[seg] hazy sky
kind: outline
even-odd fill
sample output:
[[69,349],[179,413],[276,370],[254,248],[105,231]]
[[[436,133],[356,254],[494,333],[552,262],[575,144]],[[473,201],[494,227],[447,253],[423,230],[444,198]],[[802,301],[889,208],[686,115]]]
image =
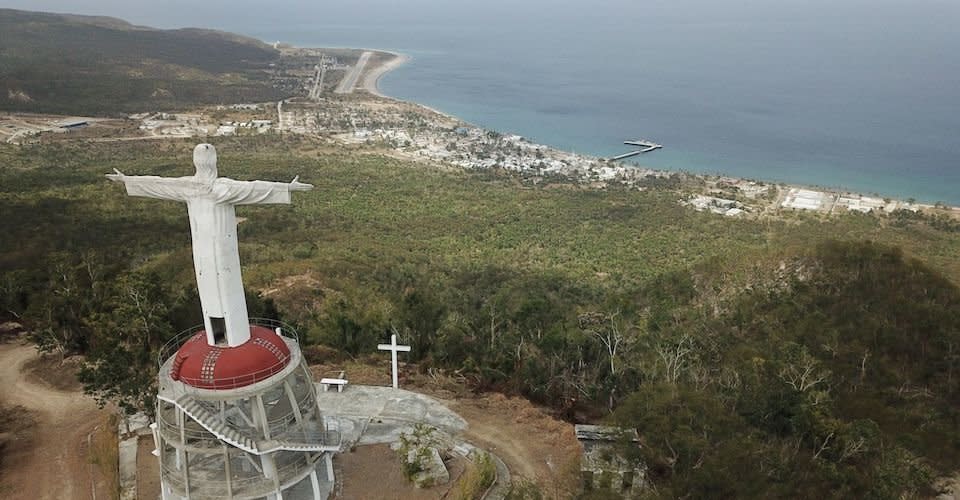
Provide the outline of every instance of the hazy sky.
[[84,14],[109,15],[139,24],[166,28],[190,26],[218,28],[240,31],[265,26],[273,27],[288,22],[302,24],[315,20],[318,25],[405,23],[413,27],[435,23],[482,23],[513,24],[527,22],[550,23],[552,19],[581,19],[585,22],[603,24],[649,16],[676,22],[696,22],[702,19],[718,20],[730,16],[742,21],[744,15],[758,22],[825,19],[856,24],[877,17],[901,19],[907,23],[955,22],[960,11],[960,2],[953,0],[729,0],[723,3],[712,0],[372,0],[327,1],[252,0],[84,0],[0,0],[0,7]]

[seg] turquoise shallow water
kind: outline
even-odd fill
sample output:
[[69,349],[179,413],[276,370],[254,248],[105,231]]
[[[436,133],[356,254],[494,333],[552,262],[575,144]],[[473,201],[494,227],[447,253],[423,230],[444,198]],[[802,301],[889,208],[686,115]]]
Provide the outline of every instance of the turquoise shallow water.
[[[105,12],[145,24],[171,27],[198,24],[306,46],[372,47],[397,50],[413,55],[414,61],[384,77],[381,90],[390,95],[426,104],[485,127],[516,133],[555,147],[603,156],[626,151],[623,140],[644,137],[665,145],[665,149],[639,158],[647,166],[834,187],[960,205],[960,18],[960,3],[953,0],[740,0],[731,3],[706,0],[552,0],[453,2],[446,0],[363,0],[338,4],[276,0],[270,3],[216,0],[201,3],[172,0],[163,4],[118,2]],[[37,8],[57,0],[29,0]]]

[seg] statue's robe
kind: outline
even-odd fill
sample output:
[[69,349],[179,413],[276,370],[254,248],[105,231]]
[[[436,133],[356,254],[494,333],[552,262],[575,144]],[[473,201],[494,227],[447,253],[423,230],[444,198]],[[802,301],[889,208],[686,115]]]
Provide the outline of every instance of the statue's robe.
[[194,266],[209,344],[226,344],[232,347],[242,344],[250,338],[249,321],[242,281],[237,236],[236,205],[266,204],[289,204],[291,199],[288,183],[260,181],[240,181],[224,178],[206,179],[196,176],[169,178],[154,176],[124,176],[122,180],[129,195],[185,202],[188,208],[191,230]]

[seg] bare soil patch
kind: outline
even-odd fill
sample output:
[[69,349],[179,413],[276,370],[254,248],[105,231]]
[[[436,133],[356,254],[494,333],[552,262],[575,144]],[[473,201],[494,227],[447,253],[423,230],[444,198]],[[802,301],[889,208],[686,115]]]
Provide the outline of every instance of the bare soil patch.
[[[37,417],[35,413],[21,406],[10,406],[0,403],[0,477],[4,476],[3,472],[8,463],[12,463],[16,456],[17,450],[29,448],[33,440]],[[9,494],[0,486],[0,497]]]
[[525,479],[536,484],[547,498],[572,498],[578,490],[580,448],[575,436],[573,425],[556,418],[547,411],[522,398],[505,396],[496,392],[475,397],[443,401],[469,423],[464,435],[466,440],[499,456],[510,470],[515,479]]
[[94,402],[78,391],[59,391],[37,382],[27,372],[26,365],[38,357],[34,346],[15,342],[0,345],[0,400],[11,405],[20,405],[36,415],[36,424],[30,446],[9,447],[0,474],[0,497],[12,499],[80,499],[93,498],[104,499],[116,497],[115,481],[109,476],[109,472],[116,469],[116,463],[110,464],[106,454],[92,452],[99,449],[108,450],[108,445],[96,445],[116,432],[107,423],[109,412],[99,410]]
[[61,362],[58,356],[42,355],[25,363],[24,370],[30,378],[31,382],[46,386],[56,391],[75,392],[82,391],[82,385],[78,380],[76,375],[83,361],[83,357],[77,356],[68,357]]
[[466,460],[456,456],[445,461],[451,480],[446,484],[424,489],[417,488],[403,476],[399,455],[385,444],[359,446],[350,451],[335,455],[334,464],[337,479],[343,487],[331,497],[336,500],[365,500],[374,498],[388,500],[436,500],[453,497],[451,493],[456,491],[455,486],[465,470]]

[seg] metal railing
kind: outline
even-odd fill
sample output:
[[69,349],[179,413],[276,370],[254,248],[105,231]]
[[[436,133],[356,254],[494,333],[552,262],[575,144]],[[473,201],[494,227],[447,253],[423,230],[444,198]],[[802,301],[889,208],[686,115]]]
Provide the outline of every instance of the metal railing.
[[[216,423],[224,425],[244,437],[253,441],[258,447],[273,442],[284,442],[309,445],[316,444],[333,447],[341,444],[342,437],[339,431],[339,422],[335,419],[320,421],[306,421],[302,423],[293,423],[284,427],[271,428],[271,440],[266,440],[261,428],[244,426],[238,427],[215,418]],[[205,425],[191,417],[184,422],[183,428],[174,421],[168,419],[173,416],[162,411],[157,413],[158,430],[163,439],[172,444],[187,445],[198,448],[216,449],[223,443],[218,435],[206,426],[215,422],[209,422]]]
[[[162,417],[158,417],[159,430],[165,441],[172,444],[187,445],[198,448],[209,448],[213,450],[219,450],[223,443],[218,436],[195,422],[192,422],[200,428],[191,428],[189,423],[185,424],[181,434],[181,430],[179,426]],[[305,428],[299,424],[295,424],[272,436],[271,441],[280,441],[292,443],[315,444],[326,446],[340,446],[342,438],[339,431],[328,424],[319,424],[315,429]],[[260,429],[246,429],[231,427],[242,436],[251,439],[258,444],[265,441]],[[186,441],[181,442],[181,435]]]
[[[199,424],[194,421],[186,422],[182,431],[182,435],[186,442],[181,442],[181,430],[179,425],[175,422],[171,422],[164,416],[158,414],[157,419],[159,431],[162,437],[168,442],[182,444],[189,444],[193,446],[211,447],[220,447],[223,443],[216,435],[208,431]],[[202,444],[206,442],[212,443],[208,445]],[[252,436],[255,440],[257,436]],[[248,435],[245,437],[252,437]]]
[[[162,367],[179,349],[184,343],[206,327],[201,322],[200,324],[190,327],[180,332],[164,344],[160,349],[158,353],[158,367]],[[299,344],[299,336],[295,329],[288,324],[281,321],[267,318],[249,318],[249,325],[265,327],[275,331],[279,330],[282,336],[290,339]]]
[[[225,468],[198,467],[192,463],[189,469],[203,470],[203,477],[196,473],[190,476],[190,498],[223,498],[227,491],[227,481]],[[234,495],[267,495],[275,491],[274,481],[260,474],[239,475],[235,472],[229,480],[231,490]],[[315,468],[314,464],[302,454],[298,453],[295,461],[282,465],[278,465],[276,470],[278,481],[282,484],[286,483],[310,470]],[[186,494],[185,469],[177,469],[165,463],[162,469],[164,479],[180,493]]]
[[192,387],[203,389],[222,390],[240,388],[262,381],[283,370],[289,363],[289,358],[277,361],[268,367],[249,373],[241,375],[229,377],[217,377],[212,379],[186,376],[182,374],[179,377],[179,381]]

